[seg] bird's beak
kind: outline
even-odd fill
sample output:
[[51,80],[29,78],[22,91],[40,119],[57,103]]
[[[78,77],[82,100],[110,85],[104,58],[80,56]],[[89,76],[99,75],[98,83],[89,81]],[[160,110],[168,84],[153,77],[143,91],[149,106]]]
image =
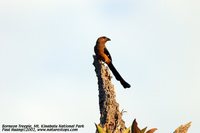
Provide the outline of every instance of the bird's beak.
[[107,38],[107,41],[111,41],[111,39],[109,38]]

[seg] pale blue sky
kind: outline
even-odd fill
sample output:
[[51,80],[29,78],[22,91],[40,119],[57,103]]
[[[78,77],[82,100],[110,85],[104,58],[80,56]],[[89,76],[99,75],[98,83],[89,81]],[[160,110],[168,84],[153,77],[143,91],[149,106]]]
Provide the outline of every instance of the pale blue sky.
[[120,104],[120,108],[128,111],[123,117],[128,127],[136,117],[140,127],[158,127],[157,133],[170,133],[181,124],[192,121],[192,126],[188,133],[197,133],[199,128],[200,118],[200,52],[200,7],[200,2],[196,0],[123,0],[97,1],[87,0],[83,1],[77,0],[0,0],[0,96],[0,104],[1,108],[0,115],[0,124],[14,124],[18,123],[27,124],[71,124],[78,123],[86,125],[84,129],[80,130],[80,133],[89,133],[95,131],[94,122],[99,123],[99,114],[98,99],[97,80],[92,63],[93,48],[96,40],[99,36],[104,35],[113,40],[106,45],[113,57],[113,63],[126,80],[133,86],[125,91],[120,84],[113,77],[113,82],[116,88],[117,100]]

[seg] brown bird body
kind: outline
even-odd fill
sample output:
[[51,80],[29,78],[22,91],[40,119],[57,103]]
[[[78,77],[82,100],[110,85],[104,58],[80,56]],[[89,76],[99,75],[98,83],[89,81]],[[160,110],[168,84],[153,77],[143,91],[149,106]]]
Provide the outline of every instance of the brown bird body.
[[110,41],[110,39],[104,36],[100,37],[99,37],[96,42],[96,44],[94,48],[95,54],[97,55],[98,59],[99,59],[105,62],[108,66],[117,80],[120,81],[120,82],[124,88],[129,88],[131,87],[130,84],[129,84],[123,79],[114,66],[112,62],[112,58],[110,54],[105,45],[106,42],[109,41]]

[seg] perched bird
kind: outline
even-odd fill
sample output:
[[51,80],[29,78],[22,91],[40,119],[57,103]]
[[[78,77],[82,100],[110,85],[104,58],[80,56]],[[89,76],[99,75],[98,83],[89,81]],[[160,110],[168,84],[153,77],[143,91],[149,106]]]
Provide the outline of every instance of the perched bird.
[[118,72],[114,66],[112,62],[112,58],[110,54],[105,45],[105,44],[107,41],[111,41],[112,40],[104,36],[103,36],[101,37],[100,37],[97,39],[96,44],[94,48],[95,53],[97,56],[97,58],[105,62],[108,66],[117,80],[120,81],[120,82],[124,88],[129,88],[131,87],[130,84],[125,81]]

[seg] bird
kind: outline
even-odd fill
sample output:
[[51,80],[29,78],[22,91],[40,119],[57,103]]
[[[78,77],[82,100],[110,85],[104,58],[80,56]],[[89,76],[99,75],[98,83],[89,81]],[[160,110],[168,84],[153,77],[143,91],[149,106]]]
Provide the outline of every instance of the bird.
[[105,36],[102,36],[98,38],[96,42],[96,44],[94,48],[94,51],[97,57],[97,59],[101,60],[107,64],[109,68],[110,69],[117,80],[120,81],[121,85],[125,88],[130,88],[131,86],[130,84],[125,81],[119,73],[114,66],[112,62],[112,58],[108,50],[105,45],[107,41],[111,41],[111,39]]

